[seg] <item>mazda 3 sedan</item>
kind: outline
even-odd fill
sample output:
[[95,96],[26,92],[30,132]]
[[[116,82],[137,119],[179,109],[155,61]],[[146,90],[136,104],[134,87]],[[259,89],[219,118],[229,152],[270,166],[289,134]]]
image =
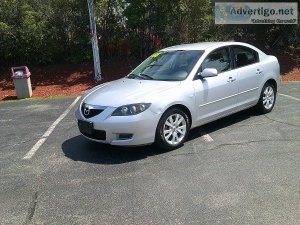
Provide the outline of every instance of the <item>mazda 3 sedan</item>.
[[257,48],[246,43],[234,42],[206,42],[202,43],[180,45],[167,48],[155,53],[145,60],[129,74],[121,79],[102,84],[92,89],[85,94],[76,113],[79,129],[83,136],[93,141],[122,146],[134,146],[154,143],[164,149],[174,149],[182,145],[187,138],[191,129],[229,115],[254,106],[261,113],[269,113],[273,108],[275,103],[280,74],[280,68],[277,58],[266,54]]

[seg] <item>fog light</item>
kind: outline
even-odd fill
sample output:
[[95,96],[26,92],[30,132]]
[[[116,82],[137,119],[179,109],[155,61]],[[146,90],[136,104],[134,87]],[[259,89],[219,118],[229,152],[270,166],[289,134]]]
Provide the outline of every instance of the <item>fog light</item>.
[[133,134],[119,134],[118,136],[120,137],[117,139],[121,140],[125,140],[130,139],[133,137]]

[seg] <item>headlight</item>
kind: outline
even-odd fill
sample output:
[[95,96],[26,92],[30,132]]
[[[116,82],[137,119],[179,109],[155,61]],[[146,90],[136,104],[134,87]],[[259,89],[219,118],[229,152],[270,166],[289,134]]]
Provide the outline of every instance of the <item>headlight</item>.
[[134,104],[126,105],[119,107],[112,113],[112,116],[125,116],[136,115],[140,113],[141,113],[146,110],[150,107],[151,103],[137,103],[139,104]]

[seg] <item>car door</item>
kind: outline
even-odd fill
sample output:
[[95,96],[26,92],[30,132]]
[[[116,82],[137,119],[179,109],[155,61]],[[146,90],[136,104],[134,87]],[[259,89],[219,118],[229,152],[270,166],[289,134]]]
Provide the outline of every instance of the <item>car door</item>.
[[263,72],[259,63],[259,58],[258,53],[254,50],[250,48],[242,46],[231,46],[232,52],[234,59],[234,65],[236,69],[237,75],[237,79],[239,88],[238,97],[238,105],[245,107],[254,103],[257,102],[258,97],[260,94],[259,85],[261,77],[262,79]]
[[233,61],[230,52],[229,47],[224,47],[213,51],[204,59],[199,69],[200,74],[205,68],[214,68],[218,70],[218,75],[214,77],[201,78],[201,76],[197,76],[193,82],[195,94],[195,99],[198,113],[197,114],[197,124],[200,125],[218,118],[223,116],[229,114],[234,111],[237,103],[237,98],[238,88],[237,83],[236,72],[233,68]]

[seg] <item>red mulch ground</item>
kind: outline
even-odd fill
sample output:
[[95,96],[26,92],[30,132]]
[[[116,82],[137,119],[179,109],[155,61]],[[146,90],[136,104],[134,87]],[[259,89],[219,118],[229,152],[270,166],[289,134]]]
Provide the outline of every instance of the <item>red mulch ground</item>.
[[[46,98],[52,96],[76,96],[80,95],[89,89],[101,83],[117,79],[126,75],[139,63],[136,61],[120,61],[111,60],[113,61],[101,63],[102,74],[104,79],[98,83],[93,82],[93,67],[91,64],[73,65],[58,65],[46,66],[35,68],[30,68],[32,73],[31,78],[33,93],[33,97]],[[270,52],[267,54],[272,54],[278,57],[281,67],[282,81],[300,81],[300,51],[293,51],[291,50],[287,52],[283,51]],[[10,72],[8,67],[6,74],[2,75],[0,73],[0,101],[11,100],[17,99],[13,83],[10,77]]]
[[[107,63],[103,63],[101,66],[103,80],[97,83],[93,81],[94,76],[92,64],[70,65],[60,65],[44,66],[36,68],[29,68],[31,71],[31,80],[33,93],[32,97],[41,98],[46,98],[52,96],[76,96],[80,95],[90,88],[102,83],[124,77],[139,63],[135,61],[130,62],[126,61],[118,61],[116,62],[112,61]],[[9,70],[5,75],[0,76],[0,101],[11,100],[17,99],[16,93],[14,87]]]
[[280,64],[281,74],[281,79],[283,82],[292,81],[300,81],[300,50],[292,49],[287,49],[282,51],[278,50],[269,52],[267,53],[270,54],[275,55],[278,59]]

